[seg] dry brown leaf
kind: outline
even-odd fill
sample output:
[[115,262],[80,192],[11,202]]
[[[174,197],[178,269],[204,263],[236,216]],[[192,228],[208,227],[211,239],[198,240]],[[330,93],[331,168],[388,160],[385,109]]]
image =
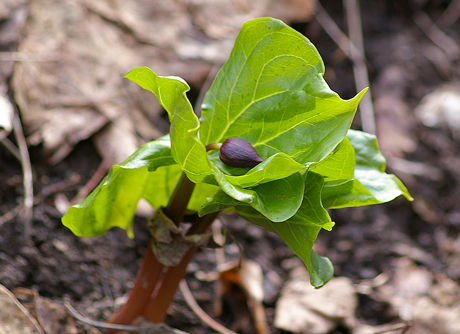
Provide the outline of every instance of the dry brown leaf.
[[444,128],[450,130],[456,139],[460,141],[460,85],[450,84],[439,88],[424,97],[415,110],[414,113],[418,120],[427,127]]
[[392,334],[400,334],[407,333],[407,328],[410,328],[411,324],[412,323],[403,323],[401,324],[389,324],[373,326],[369,325],[363,324],[358,325],[353,331],[352,334],[381,334],[385,333]]
[[410,300],[418,296],[426,294],[432,284],[433,276],[425,267],[417,266],[411,259],[407,258],[399,258],[396,262],[396,271],[393,278],[395,289],[395,296],[404,300]]
[[180,228],[176,226],[172,220],[165,215],[161,209],[156,211],[150,220],[148,226],[153,239],[152,249],[159,262],[166,266],[173,267],[178,265],[182,260],[187,251],[193,246],[198,246],[206,244],[211,239],[211,234],[197,234],[187,235],[183,233]]
[[48,299],[41,297],[37,293],[34,298],[35,302],[35,311],[39,322],[41,326],[47,334],[58,334],[62,333],[63,329],[62,323],[66,323],[67,313],[64,307],[55,303]]
[[11,334],[15,333],[28,334],[45,334],[36,321],[14,296],[11,292],[2,285],[0,285],[0,333]]
[[[142,117],[142,113],[130,111],[142,109],[145,115],[143,119],[153,119],[162,110],[157,101],[152,98],[147,100],[148,106],[144,108],[142,99],[134,99],[127,88],[131,83],[121,77],[136,66],[154,66],[156,71],[161,74],[175,74],[185,77],[205,76],[204,67],[209,71],[211,65],[203,64],[176,72],[179,67],[173,55],[168,59],[168,51],[138,41],[122,26],[115,24],[76,1],[68,0],[30,1],[29,12],[30,18],[25,28],[25,38],[18,49],[25,54],[51,55],[59,61],[35,62],[20,62],[16,67],[13,80],[13,86],[26,128],[33,134],[29,140],[33,145],[43,141],[46,153],[51,157],[50,163],[56,163],[66,156],[79,141],[90,137],[105,126],[114,124],[116,128],[123,132],[124,142],[122,146],[115,142],[112,135],[113,131],[104,131],[98,138],[105,144],[99,144],[102,154],[106,156],[111,151],[111,160],[118,163],[129,155],[139,143],[138,133],[147,141],[162,134],[152,124],[149,131],[144,127],[148,122],[138,122]],[[163,35],[160,30],[153,35]],[[125,151],[119,147],[126,147]]]
[[237,0],[231,1],[209,0],[193,0],[188,2],[187,7],[192,15],[194,24],[201,28],[210,38],[227,38],[236,36],[243,23],[254,18],[259,17],[269,16],[280,19],[286,22],[307,22],[312,18],[316,0],[289,0],[285,1],[271,0]]
[[[231,295],[231,285],[233,284],[239,287],[243,292],[245,296],[248,308],[254,321],[255,326],[258,334],[266,334],[270,333],[267,322],[263,302],[264,297],[263,284],[263,274],[261,266],[256,262],[249,260],[244,260],[240,263],[236,262],[230,262],[220,267],[219,281],[218,281],[222,288],[224,294]],[[239,318],[242,318],[240,314]]]
[[384,156],[388,158],[397,157],[402,157],[406,153],[413,152],[416,147],[416,141],[412,134],[415,123],[403,98],[408,84],[407,76],[404,70],[397,66],[388,66],[379,76],[375,90],[373,91],[375,100],[374,105],[376,116],[379,139],[379,146]]
[[398,258],[395,263],[395,272],[393,280],[382,286],[377,289],[380,301],[387,301],[398,313],[400,318],[404,321],[410,321],[412,325],[406,334],[449,334],[460,333],[460,288],[452,281],[445,277],[438,277],[437,281],[434,280],[435,275],[422,266],[416,265],[410,258]]
[[13,78],[13,88],[31,144],[44,143],[45,152],[50,158],[50,163],[57,163],[67,155],[79,141],[89,138],[98,133],[96,140],[98,150],[105,159],[118,164],[142,142],[154,139],[169,128],[159,116],[163,110],[151,93],[140,93],[141,89],[121,77],[126,73],[137,66],[150,66],[158,75],[176,75],[182,77],[192,86],[201,87],[213,65],[223,63],[230,52],[234,39],[244,21],[266,15],[271,15],[289,22],[306,21],[312,16],[310,7],[314,7],[315,1],[292,0],[281,3],[275,0],[239,1],[225,2],[213,0],[190,1],[132,0],[31,0],[29,6],[29,18],[23,32],[24,38],[18,47],[21,54],[49,61],[21,62],[17,64]]
[[410,305],[410,310],[412,317],[411,321],[412,325],[407,334],[456,334],[460,333],[460,306],[452,307],[444,307],[437,304],[427,296],[423,296],[411,300]]
[[13,122],[14,110],[12,105],[8,98],[0,92],[0,140],[9,134],[13,128]]
[[307,269],[301,262],[291,270],[288,281],[282,289],[281,294],[276,306],[274,323],[277,328],[295,333],[312,334],[326,333],[341,324],[353,327],[356,321],[354,314],[358,303],[354,288],[350,279],[343,277],[334,278],[323,287],[317,290],[311,286]]

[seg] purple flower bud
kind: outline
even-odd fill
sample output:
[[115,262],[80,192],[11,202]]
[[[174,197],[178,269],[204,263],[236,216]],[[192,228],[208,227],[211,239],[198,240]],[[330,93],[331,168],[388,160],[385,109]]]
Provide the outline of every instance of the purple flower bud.
[[257,153],[251,144],[245,140],[237,138],[228,138],[222,145],[220,149],[220,158],[222,162],[231,167],[237,167],[241,168],[248,167],[254,167],[264,161]]

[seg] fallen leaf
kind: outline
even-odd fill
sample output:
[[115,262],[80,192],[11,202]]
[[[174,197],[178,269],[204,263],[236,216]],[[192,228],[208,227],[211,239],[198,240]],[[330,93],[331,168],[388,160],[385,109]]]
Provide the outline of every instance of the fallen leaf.
[[39,334],[44,334],[43,330],[40,327],[37,322],[19,302],[9,290],[2,285],[0,285],[0,333],[4,333]]
[[307,270],[303,264],[300,263],[291,269],[288,280],[281,291],[281,295],[276,306],[274,323],[276,328],[295,333],[310,334],[315,334],[326,333],[343,324],[349,327],[354,327],[356,320],[354,315],[358,302],[354,288],[350,279],[343,277],[332,278],[326,285],[319,289],[316,289],[311,286]]
[[423,124],[428,127],[447,129],[451,131],[454,137],[458,140],[460,140],[460,85],[444,85],[424,97],[414,111],[416,118]]
[[55,303],[50,300],[40,296],[37,292],[34,299],[35,303],[35,311],[39,322],[41,326],[47,334],[57,334],[62,333],[64,329],[62,324],[70,325],[65,322],[67,318],[67,313],[64,307]]
[[456,334],[460,333],[460,306],[452,307],[444,307],[437,304],[427,296],[422,296],[413,299],[409,302],[410,311],[412,315],[412,320],[411,318],[412,325],[407,334]]
[[0,140],[5,137],[12,131],[13,127],[13,121],[14,111],[13,107],[11,103],[7,97],[0,93]]
[[412,134],[415,126],[415,122],[409,111],[408,107],[404,100],[405,92],[407,90],[408,80],[406,75],[404,69],[397,66],[387,66],[378,78],[376,86],[373,92],[375,98],[374,105],[376,116],[377,129],[379,136],[379,146],[384,156],[389,159],[396,157],[402,157],[405,153],[409,153],[414,151],[416,147],[416,140]]
[[19,47],[19,53],[40,61],[18,62],[13,75],[12,85],[25,127],[28,131],[28,143],[35,145],[43,142],[45,154],[53,165],[68,155],[79,141],[90,138],[97,133],[96,145],[100,153],[105,159],[118,163],[132,153],[133,147],[143,142],[157,138],[168,128],[168,124],[159,117],[163,110],[153,96],[134,87],[121,76],[138,66],[151,66],[159,75],[176,75],[182,77],[193,87],[200,88],[214,64],[222,64],[229,54],[236,36],[243,23],[256,17],[270,15],[291,22],[308,21],[312,16],[312,10],[316,0],[290,0],[281,3],[275,0],[238,1],[226,2],[211,0],[178,1],[142,0],[45,0],[29,2],[27,20]]
[[[144,118],[138,110],[143,107],[143,94],[134,95],[130,93],[128,81],[121,77],[133,68],[142,65],[152,65],[162,74],[173,74],[182,76],[186,79],[198,75],[204,79],[212,64],[196,63],[192,66],[177,69],[177,58],[167,54],[172,52],[156,46],[137,41],[129,31],[84,6],[83,2],[67,0],[45,0],[29,3],[29,19],[24,30],[25,38],[18,47],[21,53],[35,55],[53,55],[55,61],[21,62],[16,66],[12,82],[16,100],[20,108],[23,120],[29,134],[28,141],[32,144],[37,144],[43,141],[45,152],[50,158],[50,163],[57,163],[67,155],[79,141],[89,138],[104,128],[96,140],[106,143],[98,145],[102,155],[106,157],[108,152],[115,155],[111,160],[119,162],[132,152],[132,147],[138,145],[140,139],[138,134],[142,135],[142,141],[154,139],[162,134],[151,122],[163,110],[153,97],[145,99],[149,104]],[[124,132],[125,145],[106,145],[114,142],[112,133]],[[154,35],[162,35],[162,31],[156,31]],[[150,123],[150,130],[146,130],[146,125]],[[141,10],[135,6],[131,10]]]
[[[225,294],[231,298],[232,292],[232,285],[236,285],[243,291],[249,311],[251,314],[256,329],[258,334],[266,334],[270,333],[267,322],[263,302],[264,297],[263,284],[263,274],[261,266],[256,262],[249,260],[244,260],[240,263],[236,262],[231,262],[221,266],[218,283],[219,283],[223,294]],[[237,319],[241,319],[245,317],[241,314],[234,314]]]
[[403,300],[410,300],[413,298],[426,294],[432,284],[433,276],[425,267],[417,266],[410,258],[404,257],[406,258],[400,258],[395,262],[396,270],[393,279],[393,283],[395,287],[395,293],[397,297]]

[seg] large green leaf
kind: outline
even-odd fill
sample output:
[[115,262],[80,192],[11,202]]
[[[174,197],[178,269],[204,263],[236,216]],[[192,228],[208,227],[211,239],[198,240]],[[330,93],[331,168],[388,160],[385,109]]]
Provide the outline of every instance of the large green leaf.
[[[82,202],[70,208],[62,219],[63,224],[69,228],[78,236],[91,237],[103,235],[108,230],[113,227],[119,227],[125,229],[130,237],[132,237],[132,222],[139,199],[144,198],[156,209],[167,204],[170,196],[180,176],[181,169],[172,158],[169,137],[167,136],[143,145],[132,155],[121,164],[113,166],[110,172],[92,193]],[[198,211],[208,196],[212,197],[218,188],[207,184],[200,184],[194,192],[188,206],[190,210]]]
[[[264,18],[244,23],[229,59],[220,71],[205,98],[202,107],[203,112],[199,134],[200,140],[205,144],[222,142],[231,137],[236,137],[248,140],[265,162],[244,173],[240,171],[223,167],[221,163],[211,158],[210,162],[219,168],[212,168],[214,175],[224,192],[234,199],[245,202],[249,198],[253,199],[244,188],[252,188],[249,192],[263,190],[254,186],[284,179],[327,157],[344,138],[350,126],[360,99],[364,91],[350,101],[344,101],[330,89],[323,79],[324,65],[316,49],[308,39],[279,20]],[[302,197],[303,189],[298,189],[299,193],[293,194],[298,198]],[[227,174],[224,178],[218,175],[219,170]],[[251,205],[257,209],[258,205]]]
[[302,202],[305,187],[304,176],[300,173],[293,174],[286,178],[258,185],[247,189],[232,185],[231,183],[227,182],[226,177],[217,167],[211,165],[214,170],[215,177],[221,189],[214,197],[203,206],[199,212],[202,215],[240,204],[250,206],[272,221],[279,222],[287,220],[297,212]]
[[250,170],[245,174],[240,176],[226,175],[226,180],[234,185],[246,188],[281,179],[283,179],[295,173],[307,169],[303,165],[296,162],[290,157],[283,153],[278,153],[273,155],[266,160]]
[[176,164],[176,163],[172,156],[171,151],[171,144],[169,135],[167,135],[147,143],[143,145],[124,161],[120,166],[126,169],[134,169],[141,168],[146,166],[149,171],[155,171],[158,167]]
[[156,95],[160,103],[168,113],[171,125],[170,129],[172,156],[191,180],[196,183],[203,182],[204,179],[210,178],[211,172],[207,162],[205,146],[198,139],[197,134],[200,124],[186,95],[190,88],[184,80],[178,77],[165,77],[157,76],[153,71],[146,67],[140,67],[129,72],[125,77],[140,85],[143,88],[150,91]]
[[337,146],[329,156],[320,162],[311,166],[309,170],[319,174],[323,176],[325,180],[329,182],[335,180],[348,180],[354,178],[355,168],[355,152],[348,138],[346,136],[343,141]]
[[[354,178],[350,179],[338,179],[326,182],[322,192],[322,197],[323,205],[328,208],[337,208],[361,206],[388,202],[401,195],[405,196],[409,200],[413,200],[403,183],[394,175],[385,173],[385,160],[379,151],[376,137],[361,131],[350,130],[347,135],[353,149],[356,163],[355,167]],[[351,147],[343,147],[344,150],[350,151]]]
[[247,206],[237,206],[236,209],[241,216],[251,222],[267,230],[278,234],[288,246],[292,249],[295,254],[301,258],[306,265],[309,271],[311,284],[318,288],[324,285],[332,278],[333,272],[333,268],[329,260],[312,252],[312,248],[319,232],[322,228],[330,230],[334,224],[331,220],[329,215],[322,205],[320,196],[324,181],[322,176],[316,173],[308,172],[305,183],[305,190],[302,204],[296,214],[286,221],[276,223],[271,221],[253,209]]
[[200,139],[205,144],[222,142],[229,137],[238,137],[249,141],[264,160],[279,152],[282,152],[305,166],[323,159],[343,140],[351,123],[359,101],[364,91],[350,101],[344,101],[330,89],[323,79],[324,65],[316,49],[308,39],[279,20],[264,18],[244,23],[229,59],[219,73],[205,97],[202,108],[203,112],[201,120]]

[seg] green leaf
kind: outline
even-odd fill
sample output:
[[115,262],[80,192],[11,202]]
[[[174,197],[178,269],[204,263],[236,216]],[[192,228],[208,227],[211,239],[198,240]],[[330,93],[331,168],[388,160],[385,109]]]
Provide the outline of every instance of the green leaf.
[[321,190],[324,182],[322,176],[316,173],[308,172],[305,183],[305,190],[302,204],[296,214],[286,221],[274,223],[253,209],[247,206],[236,206],[237,213],[249,221],[267,230],[278,234],[283,240],[293,251],[298,256],[303,260],[309,271],[311,284],[317,288],[322,286],[330,280],[333,274],[333,269],[329,260],[311,252],[319,231],[323,228],[330,230],[334,224],[331,220],[329,215],[322,205],[320,199]]
[[120,165],[122,168],[131,169],[137,169],[142,167],[147,166],[149,171],[155,171],[158,167],[176,164],[176,163],[172,156],[171,151],[171,144],[169,134],[164,136],[153,141],[149,142],[143,145],[138,149]]
[[296,173],[284,179],[262,184],[251,188],[246,189],[235,186],[225,180],[225,176],[217,167],[213,166],[217,182],[221,188],[212,199],[205,204],[198,213],[202,215],[224,209],[224,208],[238,205],[247,205],[252,207],[272,221],[278,222],[287,220],[295,214],[302,203],[305,184],[304,177],[301,173]]
[[63,224],[69,228],[77,236],[89,237],[100,236],[113,227],[119,227],[125,229],[130,237],[133,237],[132,222],[139,198],[146,198],[153,206],[158,207],[164,205],[172,192],[180,174],[180,167],[175,165],[159,168],[153,172],[149,172],[146,166],[135,169],[125,168],[115,165],[107,176],[89,196],[82,202],[69,208],[67,212],[62,219]]
[[355,152],[348,138],[346,136],[343,141],[337,146],[329,156],[320,162],[311,166],[309,170],[319,174],[324,177],[326,181],[341,180],[348,180],[354,178],[355,168]]
[[[172,158],[169,137],[166,136],[143,145],[132,155],[121,164],[113,166],[110,172],[92,193],[82,202],[71,207],[63,217],[62,221],[64,225],[71,229],[74,234],[78,236],[91,237],[104,235],[106,231],[113,227],[119,227],[125,229],[130,237],[132,237],[132,222],[139,199],[144,198],[156,209],[167,204],[170,196],[174,189],[181,173],[181,169]],[[198,211],[207,198],[213,196],[219,187],[201,183],[194,192],[188,206],[189,210]]]
[[310,274],[310,281],[313,286],[318,289],[325,285],[329,280],[333,277],[334,271],[333,265],[329,258],[322,256],[318,255],[313,249],[311,255],[311,268],[309,272]]
[[[279,20],[264,18],[244,23],[229,59],[220,71],[206,96],[202,107],[203,113],[201,120],[200,139],[204,144],[223,142],[226,138],[235,137],[244,139],[251,143],[262,158],[267,159],[273,155],[282,152],[304,166],[320,161],[329,155],[345,136],[355,113],[359,101],[365,90],[352,100],[344,101],[328,87],[323,78],[324,66],[320,56],[313,44],[305,37]],[[276,179],[276,174],[271,174],[270,179]]]
[[326,183],[323,189],[322,196],[323,205],[328,208],[339,208],[361,206],[388,202],[401,195],[405,196],[409,200],[413,200],[403,183],[394,175],[385,173],[385,160],[378,148],[377,140],[374,136],[361,131],[350,130],[347,136],[355,152],[355,158],[356,162],[355,169],[354,178],[346,180],[334,180]]
[[232,184],[243,188],[252,187],[265,183],[285,178],[293,174],[306,169],[303,165],[298,163],[284,153],[277,153],[250,170],[245,175],[237,176],[227,175],[226,180]]
[[205,147],[200,141],[197,136],[200,124],[186,95],[190,88],[184,80],[178,77],[167,77],[157,76],[153,71],[146,67],[140,67],[129,72],[125,77],[140,85],[143,88],[150,91],[156,95],[160,103],[168,113],[171,125],[170,130],[172,153],[174,160],[179,164],[190,180],[196,183],[202,182],[206,179],[212,178],[210,169],[207,160]]

